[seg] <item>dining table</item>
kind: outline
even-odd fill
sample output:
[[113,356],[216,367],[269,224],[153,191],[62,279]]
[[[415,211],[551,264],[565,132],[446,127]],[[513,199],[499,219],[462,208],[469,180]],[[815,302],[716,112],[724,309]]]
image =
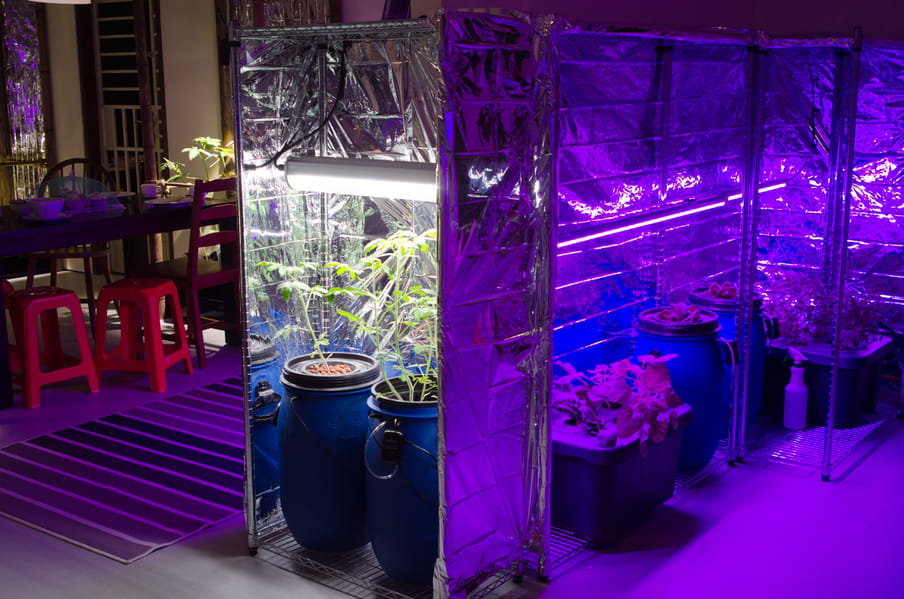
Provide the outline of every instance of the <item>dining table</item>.
[[[9,206],[0,206],[0,258],[82,244],[123,240],[127,275],[130,265],[149,262],[147,237],[155,234],[187,229],[191,226],[191,198],[177,200],[158,198],[148,200],[129,193],[110,198],[104,207],[65,212],[53,220],[41,221],[20,214]],[[0,319],[0,409],[13,406],[13,395],[6,318]],[[0,293],[0,307],[5,311],[4,299]],[[0,278],[3,278],[2,265],[0,261]]]

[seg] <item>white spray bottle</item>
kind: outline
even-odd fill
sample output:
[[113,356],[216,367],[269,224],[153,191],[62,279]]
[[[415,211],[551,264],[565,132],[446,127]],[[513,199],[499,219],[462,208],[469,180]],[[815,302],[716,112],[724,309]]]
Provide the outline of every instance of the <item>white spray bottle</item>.
[[806,427],[808,392],[804,378],[804,364],[806,357],[797,349],[789,346],[788,350],[793,362],[791,369],[791,378],[784,391],[784,408],[783,423],[785,427],[791,430],[800,430]]

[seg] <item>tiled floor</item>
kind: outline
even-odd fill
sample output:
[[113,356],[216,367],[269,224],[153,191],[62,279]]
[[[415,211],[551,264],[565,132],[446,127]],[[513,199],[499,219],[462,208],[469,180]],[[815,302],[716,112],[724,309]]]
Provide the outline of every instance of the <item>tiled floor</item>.
[[[548,584],[541,584],[528,575],[520,586],[506,584],[495,595],[508,598],[609,598],[648,599],[652,597],[737,598],[790,598],[794,597],[896,599],[904,598],[904,514],[904,431],[899,420],[884,426],[879,440],[842,479],[824,483],[813,470],[778,466],[761,460],[731,468],[725,467],[674,497],[620,544],[605,551],[581,554]],[[345,596],[248,555],[243,520],[239,517],[126,567],[0,517],[0,597],[40,598],[235,599],[251,597],[314,599]],[[42,393],[42,408],[28,412],[19,406],[0,412],[0,447],[159,397],[147,390],[141,375],[105,375],[101,392],[90,395],[84,382],[60,383]],[[175,392],[241,373],[239,352],[211,336],[209,346],[210,367],[189,377],[176,366],[169,375],[170,391]]]

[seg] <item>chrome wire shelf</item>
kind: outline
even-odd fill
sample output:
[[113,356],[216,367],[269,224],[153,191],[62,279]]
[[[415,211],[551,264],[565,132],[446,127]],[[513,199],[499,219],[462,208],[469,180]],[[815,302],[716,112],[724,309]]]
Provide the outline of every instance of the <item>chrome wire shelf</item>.
[[379,565],[369,545],[347,552],[330,553],[314,552],[299,546],[288,531],[285,529],[261,540],[257,555],[271,564],[358,599],[384,598],[389,599],[429,599],[433,596],[431,587],[412,586],[396,582],[387,576]]
[[[339,553],[317,553],[298,546],[288,530],[284,529],[262,539],[257,554],[268,563],[358,599],[384,598],[389,599],[428,599],[432,597],[432,588],[404,585],[389,578],[380,567],[369,545],[352,551]],[[561,572],[568,563],[589,549],[589,541],[565,530],[553,528],[551,532],[548,561],[545,574],[552,577]],[[501,571],[489,577],[467,595],[469,599],[482,599],[513,579],[513,571]],[[531,554],[527,560],[527,567],[537,570],[537,555]]]

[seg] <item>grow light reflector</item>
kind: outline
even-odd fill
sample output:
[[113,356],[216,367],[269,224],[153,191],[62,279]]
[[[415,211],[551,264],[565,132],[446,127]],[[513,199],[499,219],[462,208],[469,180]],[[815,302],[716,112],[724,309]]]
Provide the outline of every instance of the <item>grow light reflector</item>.
[[289,186],[298,191],[307,191],[375,197],[406,199],[429,202],[435,202],[437,189],[435,164],[367,159],[356,159],[325,157],[299,157],[290,159],[286,162],[286,176]]

